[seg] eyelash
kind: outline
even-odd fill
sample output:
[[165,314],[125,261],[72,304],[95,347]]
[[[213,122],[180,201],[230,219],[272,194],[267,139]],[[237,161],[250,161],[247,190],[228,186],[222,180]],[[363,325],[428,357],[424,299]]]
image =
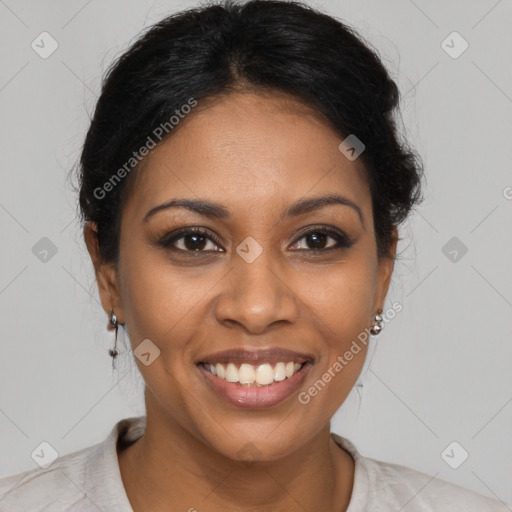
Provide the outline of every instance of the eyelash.
[[[175,233],[168,234],[159,240],[159,244],[165,248],[175,252],[188,253],[200,253],[223,252],[221,251],[190,250],[180,249],[172,246],[173,243],[187,236],[194,235],[201,235],[219,246],[222,246],[221,241],[209,231],[203,228],[197,227],[192,228],[185,228]],[[331,237],[337,242],[336,246],[330,247],[323,249],[301,249],[295,250],[301,252],[308,252],[316,254],[324,253],[335,250],[346,249],[352,246],[353,242],[345,235],[339,232],[325,226],[318,226],[301,233],[292,245],[296,245],[301,240],[308,235],[313,233],[325,235]]]

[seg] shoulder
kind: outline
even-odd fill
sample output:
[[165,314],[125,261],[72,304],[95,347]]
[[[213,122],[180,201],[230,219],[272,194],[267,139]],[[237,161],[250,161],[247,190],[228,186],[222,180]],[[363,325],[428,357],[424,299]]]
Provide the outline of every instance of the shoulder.
[[400,507],[404,507],[404,512],[424,512],[428,511],[437,512],[503,512],[511,510],[504,503],[479,494],[460,486],[402,465],[388,463],[372,459],[365,459],[366,464],[375,490],[386,487],[393,500],[400,504]]
[[41,468],[32,469],[0,480],[0,511],[19,512],[28,510],[32,511],[53,510],[67,510],[74,506],[81,510],[88,511],[86,495],[83,491],[84,475],[86,468],[94,457],[96,445],[58,458],[51,466],[45,469]]
[[[334,433],[335,440],[354,457],[356,467],[354,479],[353,497],[347,512],[356,512],[362,508],[382,512],[394,512],[401,510],[408,512],[510,512],[510,508],[502,502],[479,494],[460,486],[402,465],[394,464],[362,456],[350,441]],[[350,508],[354,502],[354,509]]]
[[47,468],[37,468],[0,479],[0,512],[57,512],[68,511],[85,512],[103,510],[115,510],[119,512],[131,511],[121,478],[117,458],[116,445],[118,441],[130,442],[142,435],[145,425],[145,417],[123,419],[117,422],[106,439],[102,442],[75,452],[59,457]]

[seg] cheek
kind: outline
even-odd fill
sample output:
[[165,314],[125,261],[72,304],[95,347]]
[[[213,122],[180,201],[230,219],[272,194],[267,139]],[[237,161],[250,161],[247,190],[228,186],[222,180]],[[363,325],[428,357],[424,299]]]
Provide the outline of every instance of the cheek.
[[161,255],[155,255],[143,248],[125,251],[123,259],[119,266],[123,282],[122,292],[123,308],[132,345],[136,347],[139,342],[147,338],[151,339],[162,348],[164,340],[181,333],[188,316],[200,299],[201,295],[200,290],[196,287],[186,278],[187,272],[181,272],[172,267]]
[[375,269],[370,261],[361,257],[351,258],[335,269],[326,269],[324,273],[316,271],[307,278],[302,276],[303,297],[310,313],[310,318],[324,339],[324,345],[319,363],[315,369],[314,384],[306,392],[301,403],[317,403],[311,407],[328,408],[329,414],[334,413],[351,391],[363,367],[367,351],[372,314]]
[[301,298],[315,316],[324,327],[326,338],[337,344],[346,339],[357,334],[371,323],[373,300],[375,289],[375,269],[370,261],[365,261],[364,256],[359,257],[355,254],[339,265],[322,269],[314,269],[308,274],[303,272],[297,283],[301,290]]
[[[192,334],[191,328],[197,329],[198,322],[194,316],[195,308],[204,294],[198,287],[191,286],[186,277],[187,273],[175,269],[160,256],[156,257],[145,250],[133,248],[124,252],[125,257],[119,266],[122,277],[122,296],[127,330],[137,366],[147,386],[151,391],[151,396],[164,398],[159,406],[167,408],[170,403],[177,409],[184,407],[182,383],[187,382],[189,369],[187,365],[183,364],[188,355],[187,341]],[[149,364],[145,364],[143,358],[139,359],[138,354],[144,351],[151,353]],[[146,340],[150,340],[155,346],[148,344]]]

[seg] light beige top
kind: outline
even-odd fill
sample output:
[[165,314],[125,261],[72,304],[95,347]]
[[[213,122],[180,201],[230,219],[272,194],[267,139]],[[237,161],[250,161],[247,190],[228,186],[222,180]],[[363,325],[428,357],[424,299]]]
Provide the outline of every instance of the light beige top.
[[[117,441],[130,444],[142,436],[145,430],[145,416],[122,419],[117,423],[103,442],[58,458],[46,469],[37,468],[5,478],[0,480],[0,512],[133,512],[122,483],[116,448]],[[512,510],[502,503],[480,495],[466,489],[403,466],[383,462],[361,456],[349,440],[333,433],[334,440],[352,455],[355,461],[354,487],[347,512],[508,512]]]

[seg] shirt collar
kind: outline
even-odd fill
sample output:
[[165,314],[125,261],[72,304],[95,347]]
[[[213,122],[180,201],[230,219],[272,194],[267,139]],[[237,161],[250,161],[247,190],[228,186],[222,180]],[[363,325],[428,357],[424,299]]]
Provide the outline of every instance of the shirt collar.
[[[98,483],[90,488],[88,494],[92,501],[96,501],[95,496],[101,487],[101,495],[97,497],[97,502],[104,504],[105,510],[116,509],[122,512],[133,512],[122,481],[117,453],[117,445],[125,447],[133,443],[144,434],[146,426],[146,415],[122,419],[115,424],[105,441],[97,446],[91,454],[92,460],[87,470],[86,481]],[[354,482],[350,501],[346,512],[358,512],[366,509],[369,484],[369,475],[364,463],[364,459],[352,443],[347,439],[335,433],[330,433],[336,443],[350,454],[355,461]],[[109,468],[111,486],[107,489],[100,486],[105,483],[98,474],[97,468]]]

